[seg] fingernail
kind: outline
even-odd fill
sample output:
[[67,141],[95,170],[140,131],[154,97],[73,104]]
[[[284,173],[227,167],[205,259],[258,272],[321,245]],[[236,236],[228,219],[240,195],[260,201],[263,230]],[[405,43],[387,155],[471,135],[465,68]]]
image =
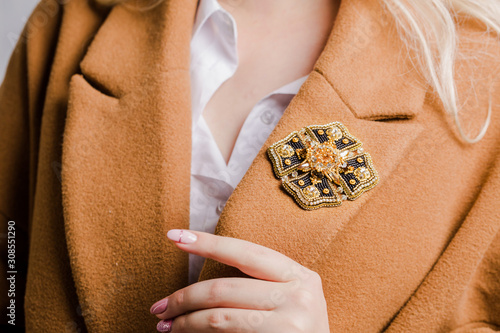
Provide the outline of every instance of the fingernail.
[[151,314],[159,314],[165,311],[167,307],[168,303],[168,299],[164,299],[162,300],[161,300],[152,305],[151,309],[150,310]]
[[186,244],[194,243],[197,239],[196,235],[186,230],[178,229],[173,229],[168,231],[167,236],[170,240],[181,243]]
[[171,332],[172,326],[172,319],[168,319],[170,320],[161,320],[157,325],[157,330],[160,332]]

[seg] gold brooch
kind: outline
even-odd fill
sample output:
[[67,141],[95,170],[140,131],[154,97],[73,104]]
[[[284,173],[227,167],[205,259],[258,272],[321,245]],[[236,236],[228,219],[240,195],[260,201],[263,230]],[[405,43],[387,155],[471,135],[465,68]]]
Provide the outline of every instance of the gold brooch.
[[362,194],[375,186],[379,180],[377,172],[373,165],[370,155],[363,150],[361,142],[349,133],[346,127],[339,122],[334,122],[324,125],[313,125],[305,127],[298,131],[293,132],[283,139],[270,146],[267,151],[273,165],[274,172],[277,178],[281,178],[283,186],[295,199],[302,208],[309,210],[315,209],[325,206],[338,206],[347,199],[354,200]]

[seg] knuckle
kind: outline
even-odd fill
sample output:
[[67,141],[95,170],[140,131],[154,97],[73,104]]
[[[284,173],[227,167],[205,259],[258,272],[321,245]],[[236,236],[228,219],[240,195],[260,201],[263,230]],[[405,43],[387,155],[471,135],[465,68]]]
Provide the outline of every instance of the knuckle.
[[306,322],[302,317],[298,316],[293,316],[289,318],[288,323],[289,327],[288,332],[298,332],[296,333],[303,332],[308,332],[308,330],[310,330]]
[[315,299],[311,292],[307,290],[303,289],[299,289],[293,293],[292,298],[294,304],[298,307],[305,308],[309,308],[313,304],[314,304]]
[[317,288],[322,288],[322,279],[320,275],[316,272],[315,271],[311,271],[309,280],[312,287]]
[[213,310],[208,316],[208,327],[211,329],[216,331],[224,329],[227,325],[227,324],[230,320],[229,314],[225,313],[221,310]]
[[230,288],[229,283],[222,280],[214,280],[210,287],[209,286],[208,295],[208,299],[209,303],[213,305],[217,305],[222,299],[223,294],[227,291],[226,290]]
[[172,302],[174,306],[178,308],[182,308],[184,303],[186,294],[185,290],[180,289],[171,296],[171,300],[168,301],[171,302]]
[[322,279],[321,275],[314,271],[306,268],[301,279],[299,280],[301,281],[300,286],[316,292],[320,290],[322,290]]
[[311,332],[311,328],[314,326],[309,325],[306,319],[302,316],[295,313],[289,313],[284,316],[281,322],[280,327],[282,328],[282,332],[298,333],[307,332]]
[[177,332],[187,332],[189,327],[188,328],[186,316],[179,316],[174,319],[172,325],[172,331]]

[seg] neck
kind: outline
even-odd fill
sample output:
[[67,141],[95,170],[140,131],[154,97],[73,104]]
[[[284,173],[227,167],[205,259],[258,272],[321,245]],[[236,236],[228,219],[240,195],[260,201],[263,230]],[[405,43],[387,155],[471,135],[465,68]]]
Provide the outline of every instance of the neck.
[[230,12],[234,16],[245,16],[263,19],[275,18],[275,19],[287,17],[288,18],[304,18],[304,16],[313,13],[317,14],[321,13],[324,16],[335,14],[340,1],[341,0],[218,0],[221,6]]
[[298,53],[296,57],[301,57],[300,64],[306,67],[301,71],[305,74],[309,71],[325,45],[333,26],[341,0],[219,0],[220,5],[232,15],[237,23],[238,35],[238,48],[241,62],[250,61],[251,56],[256,58],[256,54],[265,50],[270,51],[274,49],[279,50],[284,44],[288,44],[289,48],[300,45],[308,49]]

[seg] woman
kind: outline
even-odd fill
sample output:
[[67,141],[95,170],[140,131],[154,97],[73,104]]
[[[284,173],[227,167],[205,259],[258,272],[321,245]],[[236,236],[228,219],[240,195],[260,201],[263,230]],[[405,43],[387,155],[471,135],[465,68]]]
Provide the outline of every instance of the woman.
[[[17,286],[23,286],[22,277],[27,268],[25,309],[27,331],[151,331],[159,321],[157,330],[177,332],[372,332],[492,332],[500,328],[500,218],[497,204],[500,176],[498,145],[500,141],[499,83],[499,5],[493,1],[408,2],[402,1],[219,1],[176,0],[124,2],[113,6],[81,0],[63,1],[43,0],[30,18],[13,54],[0,94],[0,210],[15,230]],[[300,176],[318,189],[316,182],[327,182],[329,191],[342,189],[327,206],[298,195],[290,180]],[[318,140],[327,134],[325,158],[337,158],[335,173],[313,164],[314,149],[305,136]],[[369,171],[370,186],[349,198],[347,180],[364,185],[363,174],[347,168],[351,151]],[[298,157],[289,163],[298,174],[289,173],[273,155]],[[18,289],[15,300],[18,324],[24,291]],[[285,149],[282,140],[291,134],[289,141],[304,145]],[[332,144],[337,132],[346,145]],[[220,64],[207,70],[207,58]],[[459,39],[459,55],[454,57],[456,35]],[[240,154],[236,165],[231,163],[233,154]],[[22,252],[29,239],[29,256]],[[196,20],[204,14],[208,25]],[[199,273],[202,257],[209,257]]]

